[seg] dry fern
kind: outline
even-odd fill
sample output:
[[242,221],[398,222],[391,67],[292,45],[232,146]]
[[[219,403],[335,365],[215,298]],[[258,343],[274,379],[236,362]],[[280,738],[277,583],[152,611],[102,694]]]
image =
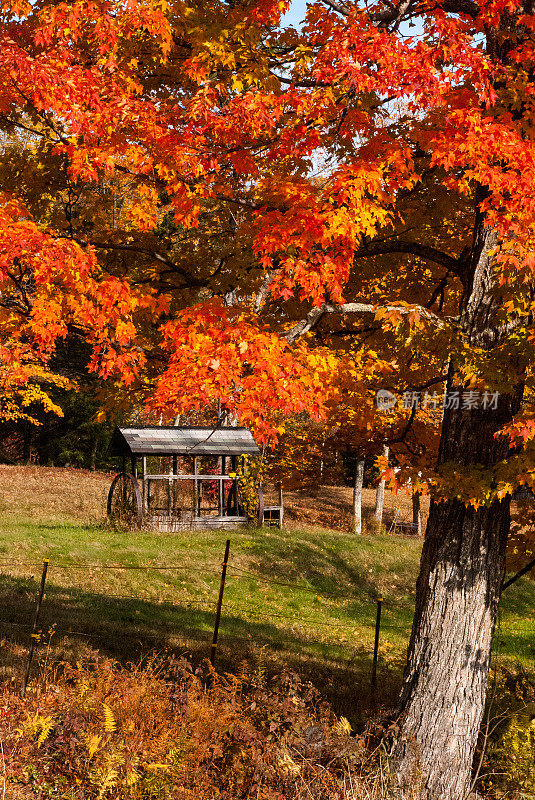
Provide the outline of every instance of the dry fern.
[[116,724],[115,717],[112,710],[107,704],[103,702],[102,705],[103,709],[104,719],[103,723],[104,729],[107,733],[113,733],[116,729]]

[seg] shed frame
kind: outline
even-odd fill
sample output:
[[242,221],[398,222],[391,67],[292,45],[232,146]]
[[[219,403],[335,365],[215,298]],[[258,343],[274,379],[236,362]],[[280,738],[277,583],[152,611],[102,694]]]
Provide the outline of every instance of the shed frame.
[[[256,518],[246,515],[239,498],[238,464],[241,460],[242,472],[246,470],[246,455],[258,455],[260,451],[248,428],[184,426],[132,426],[114,430],[110,450],[122,458],[122,471],[114,480],[108,498],[108,515],[113,518],[115,508],[121,507],[121,498],[126,498],[125,484],[134,487],[127,497],[138,497],[135,487],[141,482],[138,499],[131,501],[132,514],[140,526],[171,532],[191,528],[235,528],[254,521],[261,524],[263,520],[262,490],[260,486]],[[202,513],[208,510],[202,506],[206,483],[217,489],[217,513]],[[189,481],[192,488],[192,502],[189,508],[178,505],[179,488],[182,481]],[[155,505],[153,498],[153,487],[163,482],[166,486],[166,502],[164,507]],[[219,474],[202,472],[201,457],[216,459]],[[184,472],[179,471],[180,461],[190,457],[193,470]],[[150,472],[148,460],[152,457],[158,458],[159,471]],[[161,472],[161,458],[168,458],[168,471]],[[129,461],[131,472],[126,472]],[[230,481],[230,489],[225,489]],[[215,512],[215,505],[210,511]]]

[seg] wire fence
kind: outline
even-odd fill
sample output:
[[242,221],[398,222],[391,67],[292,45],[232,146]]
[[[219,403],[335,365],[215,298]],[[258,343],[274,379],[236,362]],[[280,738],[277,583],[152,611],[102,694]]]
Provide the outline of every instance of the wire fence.
[[[117,594],[102,588],[102,600],[109,601],[150,602],[182,612],[198,608],[214,615],[214,624],[210,652],[210,661],[215,664],[221,619],[226,615],[230,618],[242,617],[245,623],[250,618],[277,623],[282,620],[286,629],[300,625],[312,626],[316,632],[320,628],[347,633],[348,624],[298,614],[284,613],[273,610],[266,605],[262,609],[242,601],[237,608],[232,600],[224,605],[224,597],[228,579],[246,579],[275,587],[283,587],[296,593],[307,593],[319,598],[348,600],[347,593],[325,591],[306,584],[266,577],[231,563],[229,558],[230,540],[227,540],[223,562],[215,563],[208,562],[201,567],[179,564],[151,562],[141,565],[102,562],[46,559],[41,562],[36,560],[0,559],[0,572],[5,568],[23,568],[34,572],[41,567],[40,582],[32,618],[25,623],[0,618],[0,627],[5,628],[14,628],[28,635],[28,650],[21,691],[24,697],[29,682],[34,654],[39,645],[47,636],[40,628],[41,612],[45,599],[46,580],[51,571],[61,570],[104,571],[108,570],[118,574],[133,572],[161,572],[192,573],[220,578],[218,599],[194,599],[182,597],[180,609],[176,607],[176,598],[165,600],[131,594]],[[371,672],[371,688],[375,688],[377,675],[382,605],[382,596],[375,600],[376,611]],[[48,627],[49,640],[53,634],[65,637],[81,637],[98,643],[102,635],[100,631],[90,632],[59,626],[53,620]],[[78,587],[59,586],[59,589],[69,592]],[[143,638],[156,638],[144,630]],[[242,638],[231,634],[228,638],[234,641]]]

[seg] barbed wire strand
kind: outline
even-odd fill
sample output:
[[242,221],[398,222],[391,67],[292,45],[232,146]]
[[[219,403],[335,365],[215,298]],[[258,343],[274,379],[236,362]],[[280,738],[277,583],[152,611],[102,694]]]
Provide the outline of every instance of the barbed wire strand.
[[[219,570],[211,569],[212,565],[206,565],[206,568],[194,567],[189,567],[182,565],[129,565],[85,563],[72,563],[66,564],[50,562],[49,569],[57,568],[64,569],[101,569],[121,571],[135,570],[140,571],[161,570],[194,572],[203,574],[210,573],[219,577]],[[259,581],[272,586],[279,586],[313,594],[317,596],[322,596],[342,600],[349,600],[354,599],[346,594],[335,593],[296,583],[271,579],[245,569],[230,564],[229,568],[228,577],[240,578],[241,577]],[[43,562],[14,562],[0,562],[0,566],[23,566],[41,567]],[[363,602],[376,602],[375,598],[369,598]]]
[[[62,563],[50,560],[49,568],[68,569],[97,569],[123,571],[144,571],[157,570],[182,571],[206,573],[209,569],[198,567],[193,567],[182,565],[152,564],[142,565],[129,565],[83,562]],[[0,566],[13,566],[42,567],[42,561],[36,562],[13,561],[7,562],[0,562]],[[213,568],[213,574],[219,574],[220,564],[207,564],[207,568]]]
[[[341,599],[350,599],[346,594],[334,593],[316,589],[314,587],[304,586],[300,584],[269,579],[238,567],[232,565],[228,568],[231,575],[233,570],[239,571],[240,575],[236,577],[245,577],[263,582],[272,585],[288,587],[319,595]],[[370,598],[369,602],[373,602]]]

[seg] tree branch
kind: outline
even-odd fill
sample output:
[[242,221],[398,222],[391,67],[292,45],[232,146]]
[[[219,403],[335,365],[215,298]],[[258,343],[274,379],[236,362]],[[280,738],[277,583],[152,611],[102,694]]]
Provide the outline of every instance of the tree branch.
[[389,445],[393,444],[397,444],[404,443],[408,447],[407,442],[406,444],[405,439],[409,432],[415,419],[417,410],[415,406],[413,406],[410,413],[409,418],[403,430],[397,438],[388,441]]
[[426,308],[430,309],[434,304],[439,297],[442,299],[439,305],[439,310],[442,310],[442,307],[444,299],[444,291],[447,285],[448,277],[446,274],[441,280],[434,290],[429,301],[426,304]]
[[442,265],[451,272],[460,277],[464,276],[464,266],[461,261],[433,247],[408,240],[398,239],[394,240],[386,240],[367,243],[354,252],[354,257],[358,258],[396,253],[402,253],[411,254],[432,262]]
[[412,0],[403,0],[396,6],[389,3],[390,8],[375,15],[370,15],[372,20],[377,23],[377,27],[384,28],[393,23],[396,23],[396,28],[398,26],[407,13],[411,8]]
[[354,302],[349,302],[338,306],[331,304],[325,304],[325,311],[329,313],[347,314],[352,313],[358,314],[363,313],[374,313],[383,308],[388,311],[397,311],[403,315],[407,315],[416,309],[420,312],[421,316],[440,325],[444,323],[443,319],[428,309],[420,305],[414,305],[410,307],[393,305],[383,306]]
[[478,17],[480,13],[480,8],[471,0],[442,0],[444,1],[438,5],[445,11],[455,13],[461,13],[470,16],[474,19]]
[[[398,26],[402,20],[421,15],[422,11],[420,6],[412,0],[404,0],[395,6],[387,3],[391,7],[371,16],[372,21],[379,27],[384,28],[393,23]],[[471,0],[443,0],[436,4],[436,8],[447,12],[454,13],[465,14],[475,19],[479,15],[480,11],[479,7]],[[330,5],[333,0],[322,0]],[[428,13],[434,9],[427,9]]]
[[513,576],[508,580],[503,582],[501,589],[502,592],[529,572],[535,567],[535,557],[522,569]]
[[426,308],[419,305],[415,305],[411,307],[401,306],[377,306],[370,304],[355,302],[351,302],[338,305],[328,304],[326,303],[321,306],[316,306],[309,311],[306,317],[289,330],[282,336],[292,345],[297,339],[302,337],[316,326],[325,314],[374,314],[383,307],[388,311],[395,311],[403,315],[411,313],[414,309],[418,310],[422,317],[434,322],[440,326],[444,324],[444,320]]
[[305,319],[300,321],[291,329],[284,334],[282,338],[285,338],[291,345],[299,338],[303,336],[313,328],[325,314],[327,309],[325,305],[318,307],[314,307],[307,315]]
[[349,9],[344,5],[340,3],[335,0],[322,0],[325,4],[333,10],[345,16],[349,16]]
[[190,287],[201,287],[206,286],[206,281],[193,277],[185,270],[156,251],[149,248],[145,248],[132,245],[118,244],[111,242],[106,243],[102,242],[86,241],[74,238],[81,247],[91,246],[97,249],[101,249],[123,251],[144,254],[156,261],[168,267],[171,272],[181,275]]

